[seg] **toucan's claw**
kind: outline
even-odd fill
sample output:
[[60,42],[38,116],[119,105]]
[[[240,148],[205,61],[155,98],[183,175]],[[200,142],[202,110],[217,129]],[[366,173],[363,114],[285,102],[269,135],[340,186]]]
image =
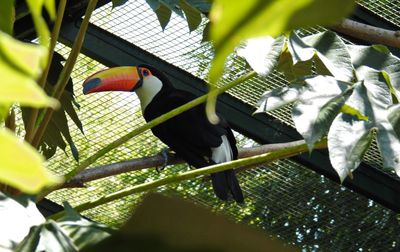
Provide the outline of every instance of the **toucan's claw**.
[[168,148],[164,148],[159,154],[164,158],[164,162],[163,162],[162,166],[158,167],[156,167],[156,171],[159,173],[163,170],[165,169],[168,164],[169,160],[169,156],[171,152],[172,151]]

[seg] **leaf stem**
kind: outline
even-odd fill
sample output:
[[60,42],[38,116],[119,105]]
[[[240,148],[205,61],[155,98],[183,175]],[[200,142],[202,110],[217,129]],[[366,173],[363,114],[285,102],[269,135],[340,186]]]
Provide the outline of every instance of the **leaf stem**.
[[[39,86],[44,89],[46,82],[47,78],[52,60],[55,46],[59,36],[60,29],[64,15],[66,3],[66,0],[60,0],[57,12],[57,17],[52,31],[48,57],[47,64],[45,69],[40,78],[39,82]],[[39,112],[39,109],[33,108],[30,115],[28,122],[26,126],[26,131],[25,140],[29,142],[32,141],[37,129],[36,127],[36,123]]]
[[[62,71],[53,92],[52,97],[53,97],[59,100],[67,84],[76,61],[83,43],[91,15],[95,8],[98,0],[90,0],[86,10],[85,15],[79,30],[78,35],[75,41],[70,54]],[[49,122],[53,114],[54,110],[48,107],[43,113],[44,115],[43,120],[38,129],[31,144],[37,148],[41,140]]]

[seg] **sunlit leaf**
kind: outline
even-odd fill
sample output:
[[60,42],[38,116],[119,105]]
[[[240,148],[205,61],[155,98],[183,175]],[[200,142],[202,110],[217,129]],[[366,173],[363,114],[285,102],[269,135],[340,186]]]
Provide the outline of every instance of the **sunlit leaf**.
[[279,88],[269,91],[268,91],[262,95],[258,103],[258,109],[254,112],[257,113],[266,112],[278,109],[290,103],[297,101],[297,100],[304,88],[305,89],[304,85],[291,85],[291,86]]
[[0,60],[0,76],[2,76],[2,81],[0,84],[1,89],[0,96],[0,103],[8,105],[17,102],[21,105],[24,105],[37,107],[50,106],[55,108],[59,105],[58,101],[52,98],[48,97],[42,89],[29,77],[17,71],[9,66],[5,64]]
[[7,129],[0,129],[0,144],[1,148],[0,155],[0,180],[5,183],[15,187],[27,193],[37,193],[44,187],[53,185],[62,181],[61,179],[53,175],[44,168],[44,160],[35,149],[26,143],[20,140]]
[[12,35],[13,30],[14,16],[15,15],[14,8],[14,0],[1,0],[0,3],[0,31],[2,31],[8,34]]
[[342,0],[304,0],[294,1],[290,0],[270,1],[259,0],[241,1],[215,0],[210,15],[213,25],[210,32],[211,38],[215,43],[216,53],[210,72],[210,81],[214,84],[222,73],[225,59],[240,42],[241,40],[260,36],[269,35],[274,37],[293,29],[308,26],[332,24],[350,13],[354,6],[354,1]]
[[312,73],[312,61],[311,59],[307,61],[300,61],[296,64],[294,66],[293,61],[293,59],[287,47],[282,53],[280,56],[277,67],[277,70],[283,73],[285,76],[287,80],[292,81],[305,76],[313,74]]
[[361,162],[364,155],[371,143],[373,138],[372,123],[357,119],[357,118],[350,115],[341,113],[340,115],[335,118],[330,128],[328,135],[328,147],[330,160],[332,165],[338,174],[342,183],[348,174],[349,174],[357,168]]
[[[31,227],[44,223],[45,219],[42,215],[38,210],[34,202],[28,201],[27,205],[23,206],[18,202],[11,198],[5,196],[4,194],[0,193],[0,223],[2,224],[2,228],[0,228],[0,248],[5,249],[10,249],[8,251],[22,251],[15,248],[16,244],[20,243],[29,232]],[[34,241],[35,238],[38,243],[39,237],[32,234],[29,236],[32,236],[31,245]]]
[[393,127],[389,120],[389,108],[393,103],[391,93],[382,72],[369,72],[366,76],[364,83],[367,90],[367,97],[370,102],[373,115],[374,123],[378,130],[377,137],[379,149],[382,155],[384,168],[393,168],[400,177],[400,151],[400,141]]
[[30,9],[33,21],[34,21],[35,28],[37,33],[39,37],[40,44],[46,47],[48,47],[49,43],[50,33],[45,20],[42,15],[42,7],[45,6],[48,12],[53,19],[55,16],[55,9],[54,0],[26,0],[29,9]]
[[380,71],[384,71],[387,75],[393,88],[394,93],[398,100],[400,96],[400,59],[396,57],[389,52],[385,50],[381,50],[375,46],[374,47],[368,46],[364,46],[348,45],[348,50],[351,55],[353,65],[356,70],[357,77],[360,81],[366,78],[366,74],[371,71],[371,68]]
[[252,68],[260,75],[265,76],[272,72],[277,63],[282,51],[285,41],[285,37],[281,36],[276,39],[267,36],[265,37],[250,39],[247,41],[245,47],[238,50],[238,56],[244,57]]
[[0,62],[3,62],[3,64],[8,64],[16,68],[27,75],[37,78],[41,72],[43,67],[42,62],[47,56],[47,50],[43,46],[27,43],[23,43],[0,31]]
[[8,105],[6,105],[0,104],[0,123],[4,122],[4,121],[7,117],[9,113],[10,106]]
[[353,74],[353,68],[349,51],[348,51],[345,43],[339,37],[336,33],[329,31],[318,33],[318,34],[308,36],[302,39],[305,43],[315,49],[317,57],[322,61],[325,66],[330,72],[337,80],[346,81],[353,81],[354,77]]
[[388,119],[391,124],[397,135],[398,139],[400,139],[400,103],[389,108],[388,115]]
[[330,76],[318,76],[314,77],[308,78],[304,81],[306,84],[292,110],[292,117],[297,130],[304,138],[307,143],[310,150],[312,150],[315,142],[321,139],[325,135],[326,135],[332,122],[340,111],[351,92],[352,88],[350,83],[342,82]]

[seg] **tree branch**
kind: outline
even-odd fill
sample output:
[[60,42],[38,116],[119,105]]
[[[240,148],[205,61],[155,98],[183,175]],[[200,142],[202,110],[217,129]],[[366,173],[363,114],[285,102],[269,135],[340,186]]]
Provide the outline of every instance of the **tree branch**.
[[[217,172],[240,167],[249,167],[267,163],[308,151],[307,145],[303,143],[303,144],[291,146],[271,152],[249,157],[239,159],[228,162],[197,169],[177,174],[153,181],[133,186],[128,187],[122,190],[100,197],[96,199],[92,199],[84,203],[74,207],[75,210],[79,212],[93,208],[98,206],[136,193],[143,192],[165,185],[179,182],[195,178]],[[326,138],[315,144],[315,148],[326,148],[327,144]],[[62,211],[49,217],[51,219],[57,219],[63,216],[66,212]]]
[[377,43],[398,48],[400,48],[400,30],[394,31],[376,27],[354,21],[349,19],[346,19],[337,25],[330,27],[334,31],[348,35],[352,37],[364,40],[375,43]]
[[[103,178],[128,172],[140,170],[155,167],[164,166],[164,158],[162,154],[158,154],[156,155],[147,157],[139,158],[121,162],[99,166],[83,171],[64,184],[62,188],[80,187],[84,187],[84,183],[87,182]],[[239,149],[239,158],[244,158],[284,149],[306,145],[305,140],[295,141],[286,143],[270,144],[247,148]],[[182,163],[185,161],[173,155],[169,155],[167,165],[172,165]],[[298,155],[303,152],[303,148],[301,152],[296,151],[290,154],[290,156]],[[317,148],[325,148],[327,145],[318,145]]]

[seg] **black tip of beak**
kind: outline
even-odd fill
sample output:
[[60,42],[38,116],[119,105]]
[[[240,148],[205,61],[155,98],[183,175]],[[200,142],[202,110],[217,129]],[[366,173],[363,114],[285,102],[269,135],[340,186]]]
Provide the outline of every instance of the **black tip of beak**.
[[89,80],[84,83],[83,86],[83,94],[87,94],[90,93],[91,90],[96,87],[101,83],[101,79],[97,78],[96,78]]

